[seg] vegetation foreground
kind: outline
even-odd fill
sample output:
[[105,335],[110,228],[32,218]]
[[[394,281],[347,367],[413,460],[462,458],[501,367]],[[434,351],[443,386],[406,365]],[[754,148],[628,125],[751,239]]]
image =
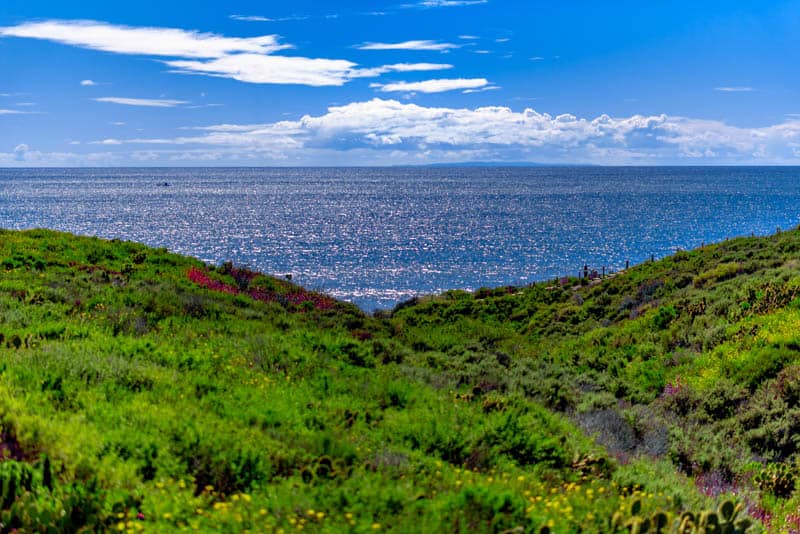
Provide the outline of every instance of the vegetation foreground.
[[676,532],[800,531],[800,230],[733,240],[641,265],[592,286],[576,279],[511,288],[453,291],[404,303],[391,312],[368,316],[353,306],[229,264],[218,267],[134,243],[100,240],[41,230],[0,234],[0,532],[167,532],[185,530],[217,532]]

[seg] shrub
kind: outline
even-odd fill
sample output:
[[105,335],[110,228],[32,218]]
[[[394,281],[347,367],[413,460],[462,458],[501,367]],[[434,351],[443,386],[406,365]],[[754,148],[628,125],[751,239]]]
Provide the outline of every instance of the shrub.
[[727,263],[722,263],[713,268],[703,272],[696,276],[693,280],[694,287],[699,288],[721,281],[727,280],[732,278],[743,272],[742,265],[737,262],[731,262]]
[[672,306],[663,306],[658,309],[656,314],[653,318],[653,323],[654,327],[658,330],[662,330],[666,328],[677,317],[677,313],[676,309]]

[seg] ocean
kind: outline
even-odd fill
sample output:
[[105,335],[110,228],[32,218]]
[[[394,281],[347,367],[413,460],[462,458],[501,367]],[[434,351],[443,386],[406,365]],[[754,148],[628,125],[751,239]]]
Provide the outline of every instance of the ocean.
[[405,168],[161,168],[79,169],[0,169],[0,227],[14,229],[45,227],[87,235],[138,241],[218,264],[227,261],[281,276],[289,273],[301,285],[353,302],[366,311],[391,307],[412,296],[449,290],[524,284],[565,275],[577,275],[585,263],[592,269],[612,271],[649,259],[734,236],[768,234],[800,224],[800,167],[413,167]]

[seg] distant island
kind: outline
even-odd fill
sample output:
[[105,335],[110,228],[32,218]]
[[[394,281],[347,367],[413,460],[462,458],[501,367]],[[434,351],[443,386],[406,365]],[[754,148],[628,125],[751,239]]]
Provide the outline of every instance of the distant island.
[[477,162],[468,161],[466,162],[437,163],[414,166],[415,167],[429,167],[433,168],[452,167],[485,167],[489,168],[494,167],[597,167],[597,164],[582,164],[560,163],[521,162],[518,161],[514,162],[493,161]]

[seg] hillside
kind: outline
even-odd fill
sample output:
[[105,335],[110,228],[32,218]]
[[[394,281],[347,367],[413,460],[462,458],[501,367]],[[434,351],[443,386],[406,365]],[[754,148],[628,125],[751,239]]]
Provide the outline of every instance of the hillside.
[[678,524],[685,509],[696,513],[682,525],[700,524],[711,533],[714,520],[743,530],[747,516],[770,532],[800,531],[800,462],[800,231],[731,240],[642,265],[592,286],[577,280],[445,294],[411,301],[375,316],[272,277],[227,264],[218,267],[134,243],[100,240],[41,230],[18,232],[0,230],[0,427],[1,531],[83,531],[336,532],[539,532],[603,532],[641,529],[644,522]]

